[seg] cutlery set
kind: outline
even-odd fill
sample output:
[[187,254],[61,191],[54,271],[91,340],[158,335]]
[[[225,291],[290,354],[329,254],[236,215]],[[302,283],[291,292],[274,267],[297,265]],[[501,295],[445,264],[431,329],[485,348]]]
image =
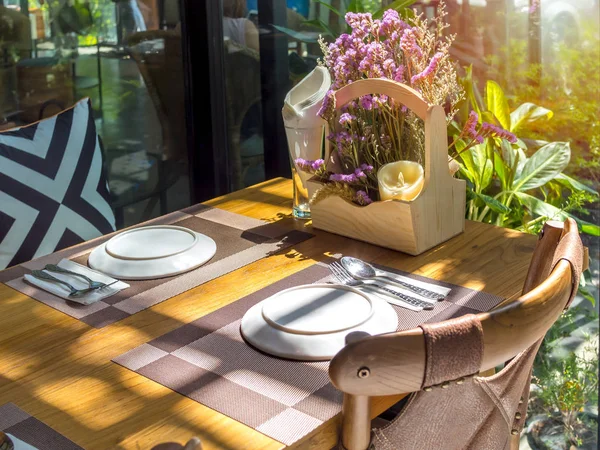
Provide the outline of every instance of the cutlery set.
[[[60,284],[66,287],[70,290],[69,297],[80,297],[92,291],[103,289],[118,282],[120,280],[116,280],[110,283],[104,283],[95,281],[83,274],[65,269],[56,265],[49,264],[44,267],[44,270],[32,270],[30,275],[40,280],[49,281]],[[47,272],[67,274],[79,277],[87,282],[90,287],[82,289],[77,289],[69,283],[53,276]]]
[[[376,269],[368,263],[356,258],[350,257],[342,257],[340,262],[334,262],[329,265],[330,270],[334,276],[338,284],[365,289],[385,296],[388,303],[403,307],[413,311],[429,310],[433,309],[436,303],[444,299],[446,295],[422,287],[417,285],[388,276],[386,272],[380,271]],[[396,286],[417,295],[418,297],[413,296],[391,288],[388,286]]]
[[[445,299],[446,295],[400,279],[376,268],[366,262],[354,257],[342,257],[339,261],[335,261],[328,266],[335,279],[337,284],[361,289],[384,296],[388,303],[414,311],[432,310],[437,302]],[[109,283],[105,283],[93,280],[84,274],[69,270],[54,264],[47,264],[43,270],[34,270],[29,274],[34,278],[63,285],[69,290],[68,297],[77,298],[96,290],[101,290],[118,282],[118,280]],[[80,278],[88,284],[87,288],[76,289],[71,283],[53,276],[49,272],[59,273]]]

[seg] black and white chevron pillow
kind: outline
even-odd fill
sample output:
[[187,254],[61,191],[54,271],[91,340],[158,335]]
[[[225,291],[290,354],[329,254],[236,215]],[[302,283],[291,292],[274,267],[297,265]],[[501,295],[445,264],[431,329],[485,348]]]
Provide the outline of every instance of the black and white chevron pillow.
[[83,99],[74,106],[57,115],[25,127],[0,132],[0,269],[45,255],[80,242],[91,239],[115,230],[115,218],[109,202],[109,194],[103,167],[103,161],[89,99]]

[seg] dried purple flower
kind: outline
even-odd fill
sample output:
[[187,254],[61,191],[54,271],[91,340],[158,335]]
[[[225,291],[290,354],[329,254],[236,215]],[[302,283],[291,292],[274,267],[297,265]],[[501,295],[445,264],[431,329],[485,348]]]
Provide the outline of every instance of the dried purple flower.
[[415,84],[422,81],[432,77],[437,72],[438,66],[444,55],[442,52],[437,52],[432,58],[430,62],[426,68],[422,72],[415,75],[411,78],[411,84]]
[[325,165],[325,161],[322,159],[318,159],[314,161],[313,161],[311,165],[312,170],[316,172],[317,171],[323,169]]
[[533,0],[529,9],[529,14],[533,14],[539,9],[540,5],[540,0]]
[[298,158],[294,160],[294,162],[299,170],[310,173],[316,173],[320,171],[325,169],[325,161],[322,159],[318,159],[313,161],[309,160],[306,160],[302,158]]
[[366,110],[371,110],[373,107],[373,103],[372,96],[370,95],[366,95],[362,97],[361,96],[360,103],[361,107]]
[[397,67],[393,76],[394,81],[401,82],[401,84],[404,80],[404,71],[405,69],[403,65],[401,65]]
[[354,32],[365,35],[369,33],[373,22],[372,15],[369,13],[354,13],[349,12],[345,16],[346,23],[352,28]]
[[465,124],[461,133],[463,135],[471,138],[472,139],[477,139],[478,133],[476,127],[478,123],[478,115],[475,111],[471,111],[468,119]]
[[386,74],[387,75],[392,79],[396,71],[396,65],[393,59],[389,58],[383,62],[382,67]]
[[355,176],[359,179],[363,179],[367,177],[367,175],[359,168],[357,168],[354,173]]
[[350,184],[356,183],[358,180],[357,176],[354,174],[331,174],[329,178],[330,181],[345,183]]
[[[381,20],[375,20],[370,14],[348,13],[345,18],[351,29],[347,34],[342,34],[331,44],[319,39],[323,55],[322,62],[330,72],[332,82],[331,89],[335,91],[358,80],[384,77],[398,82],[410,84],[420,93],[428,104],[450,106],[446,109],[448,122],[456,114],[458,104],[464,95],[457,79],[455,68],[451,61],[449,52],[454,36],[444,32],[447,25],[444,21],[445,12],[443,3],[434,19],[430,21],[420,14],[408,20],[410,25],[400,19],[398,12],[392,9],[385,11]],[[364,201],[371,201],[367,193],[377,191],[376,178],[369,174],[378,169],[385,161],[402,159],[400,154],[406,147],[417,156],[424,152],[424,143],[421,130],[422,125],[413,123],[415,118],[406,108],[382,95],[362,95],[340,112],[335,109],[335,96],[329,95],[318,114],[327,121],[332,132],[328,137],[333,147],[337,149],[348,174],[331,174],[322,169],[321,177],[352,191],[353,196],[358,189],[363,189]],[[476,121],[465,128],[463,136],[471,134],[476,141],[482,140],[486,135],[478,130],[479,126]],[[362,165],[359,161],[370,161],[374,166]],[[403,127],[396,126],[398,120],[402,120]],[[354,201],[360,204],[358,197]]]
[[355,201],[360,205],[365,206],[373,202],[373,201],[364,190],[360,190],[356,192],[355,197]]
[[422,49],[416,44],[418,29],[415,27],[405,29],[400,40],[400,45],[405,54],[409,57],[413,57],[422,58],[423,54]]
[[322,105],[317,114],[325,120],[329,120],[334,114],[336,105],[335,104],[335,100],[334,91],[330,89],[326,94],[323,100]]
[[349,123],[356,119],[356,116],[352,115],[348,113],[344,113],[340,116],[339,123],[343,125],[346,124],[351,124]]
[[381,20],[380,29],[380,34],[385,34],[389,38],[397,40],[398,39],[397,35],[393,37],[391,36],[395,33],[397,34],[409,26],[400,18],[398,12],[394,9],[389,9],[385,11]]
[[495,137],[506,140],[511,143],[516,143],[518,139],[514,134],[509,131],[495,125],[488,123],[484,122],[481,127],[480,133],[485,137],[489,136],[491,137]]

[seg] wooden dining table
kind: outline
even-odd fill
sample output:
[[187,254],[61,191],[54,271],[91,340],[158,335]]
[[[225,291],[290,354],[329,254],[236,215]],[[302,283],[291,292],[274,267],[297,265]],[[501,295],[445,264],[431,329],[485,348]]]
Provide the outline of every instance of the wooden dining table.
[[[316,234],[313,238],[215,279],[101,329],[93,328],[0,283],[0,405],[10,401],[56,430],[85,449],[149,449],[160,443],[171,441],[183,443],[193,436],[200,437],[205,449],[282,449],[285,445],[237,421],[115,363],[111,359],[148,341],[208,314],[249,294],[336,254],[349,253],[380,264],[494,294],[509,301],[519,296],[537,238],[532,235],[483,223],[466,221],[465,232],[416,257],[314,229],[308,221],[296,220],[295,227]],[[292,183],[290,179],[277,178],[204,202],[211,206],[258,219],[274,221],[291,216]],[[340,419],[339,413],[287,449],[332,449],[339,435]],[[375,417],[404,396],[374,398],[372,412]]]

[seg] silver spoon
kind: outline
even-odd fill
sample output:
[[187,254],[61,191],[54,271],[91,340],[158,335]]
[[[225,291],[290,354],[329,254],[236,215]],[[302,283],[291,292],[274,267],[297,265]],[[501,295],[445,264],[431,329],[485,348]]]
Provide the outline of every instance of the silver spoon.
[[381,295],[384,292],[387,302],[399,306],[415,311],[428,310],[434,309],[434,304],[428,301],[421,301],[421,300],[388,288],[380,284],[368,283],[354,278],[337,262],[333,262],[329,267],[337,281],[341,284],[353,287],[363,287],[361,288],[372,290]]
[[341,265],[355,278],[359,280],[376,279],[380,279],[385,280],[389,283],[403,287],[427,299],[438,301],[444,299],[444,295],[413,285],[412,284],[389,277],[377,272],[373,266],[366,262],[353,257],[341,257]]

